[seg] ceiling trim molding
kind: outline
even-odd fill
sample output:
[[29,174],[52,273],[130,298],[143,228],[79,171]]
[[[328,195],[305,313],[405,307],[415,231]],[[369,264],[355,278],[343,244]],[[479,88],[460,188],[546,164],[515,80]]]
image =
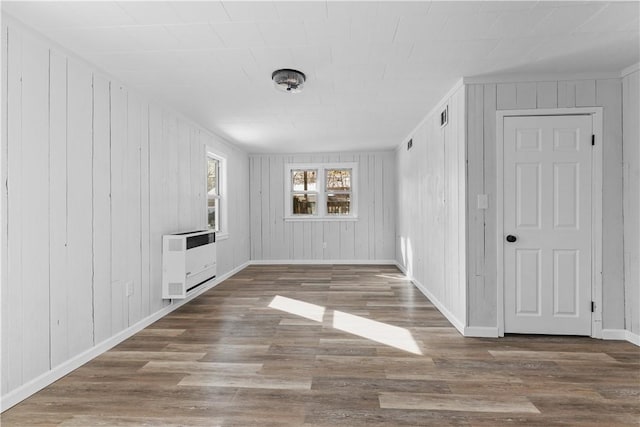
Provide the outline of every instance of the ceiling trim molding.
[[639,62],[623,69],[620,74],[620,77],[624,77],[635,72],[640,70],[640,62]]
[[394,151],[397,151],[403,147],[416,133],[419,129],[431,116],[437,112],[439,112],[443,105],[447,103],[448,101],[453,95],[456,92],[465,85],[464,78],[460,78],[446,93],[438,102],[411,131],[408,135],[403,138],[401,142],[396,145]]
[[463,77],[464,84],[490,84],[505,83],[528,82],[561,81],[584,80],[594,80],[617,79],[621,77],[621,72],[585,72],[583,73],[556,73],[534,74],[511,74],[484,76],[477,76]]

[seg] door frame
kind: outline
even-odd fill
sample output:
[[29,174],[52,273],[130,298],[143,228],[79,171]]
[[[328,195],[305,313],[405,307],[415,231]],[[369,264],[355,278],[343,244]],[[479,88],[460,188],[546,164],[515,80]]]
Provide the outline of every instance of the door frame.
[[591,338],[602,338],[602,231],[603,189],[603,107],[580,107],[576,108],[502,110],[496,111],[496,207],[497,277],[497,319],[498,333],[499,337],[504,337],[504,252],[503,248],[504,232],[503,214],[504,204],[503,198],[504,186],[504,160],[503,156],[504,142],[504,121],[505,117],[540,116],[591,115],[593,122],[593,133],[595,137],[592,160],[592,232],[591,237],[592,270],[591,284],[592,300],[595,304],[595,309],[591,316]]

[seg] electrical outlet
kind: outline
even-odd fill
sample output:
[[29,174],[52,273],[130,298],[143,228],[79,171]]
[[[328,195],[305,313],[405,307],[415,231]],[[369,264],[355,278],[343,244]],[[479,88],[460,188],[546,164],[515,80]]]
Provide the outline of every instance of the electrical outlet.
[[126,292],[126,296],[128,297],[132,296],[134,292],[134,288],[133,283],[132,281],[128,281],[125,286]]

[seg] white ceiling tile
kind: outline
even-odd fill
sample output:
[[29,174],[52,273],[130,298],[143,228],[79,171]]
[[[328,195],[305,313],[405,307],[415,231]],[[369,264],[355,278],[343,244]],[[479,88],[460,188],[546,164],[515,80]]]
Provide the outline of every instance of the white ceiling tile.
[[533,48],[539,45],[544,41],[537,37],[530,37],[528,38],[507,38],[499,40],[499,41],[493,50],[488,53],[487,58],[492,59],[514,58],[519,57],[525,58]]
[[537,5],[537,1],[503,1],[483,1],[480,10],[482,12],[489,12],[496,11],[500,12],[509,11],[521,11],[530,9]]
[[306,32],[302,22],[258,22],[258,27],[267,46],[275,47],[288,46],[298,46],[307,44]]
[[146,25],[144,26],[133,26],[121,27],[121,30],[128,39],[136,42],[144,50],[157,50],[159,45],[165,50],[175,49],[181,45],[177,38],[170,33],[164,26],[156,25]]
[[437,36],[437,40],[468,40],[490,38],[492,35],[490,30],[496,22],[499,16],[498,12],[487,12],[474,14],[452,15],[448,18],[444,26],[439,32]]
[[614,2],[610,3],[603,9],[582,25],[576,29],[577,32],[596,32],[619,31],[627,25],[637,21],[640,14],[640,2]]
[[304,21],[305,30],[309,44],[320,45],[330,43],[341,43],[350,38],[350,19],[333,19],[331,20],[316,20]]
[[232,21],[274,21],[279,19],[278,11],[272,1],[235,1],[223,1],[223,6]]
[[366,20],[372,19],[376,17],[378,13],[378,8],[381,3],[377,1],[327,1],[327,17],[331,20],[348,20],[355,18]]
[[489,37],[498,38],[515,38],[526,37],[532,34],[533,28],[553,12],[553,8],[535,8],[537,9],[527,10],[525,14],[521,11],[508,11],[501,14],[489,30]]
[[394,40],[396,42],[410,42],[434,40],[438,38],[445,25],[447,16],[426,15],[428,16],[404,16],[400,18]]
[[275,5],[278,15],[281,20],[288,21],[317,20],[327,19],[327,2],[315,0],[316,1],[297,1],[277,2]]
[[[398,25],[399,18],[395,19],[389,18],[383,18],[361,19],[357,17],[351,20],[350,37],[350,43],[389,43],[393,41]],[[371,28],[376,28],[376,31],[371,31]]]
[[221,38],[225,46],[229,48],[238,48],[247,47],[264,46],[265,43],[263,38],[256,23],[250,22],[236,22],[232,23],[213,23],[211,26],[216,34]]
[[41,29],[58,28],[87,28],[103,26],[131,25],[137,22],[115,2],[75,2],[71,5],[67,2],[45,1],[2,1],[2,10],[16,16],[29,15],[31,24]]
[[205,0],[207,1],[190,1],[184,0],[177,4],[173,7],[178,18],[184,23],[196,23],[219,22],[228,22],[230,19],[221,1]]
[[595,3],[593,4],[561,7],[552,9],[552,13],[547,16],[533,28],[532,34],[536,35],[545,36],[566,33],[570,33],[593,17],[597,13],[607,5],[604,3]]
[[327,64],[331,62],[331,50],[329,46],[325,45],[318,46],[314,45],[310,45],[306,46],[295,46],[290,48],[292,59],[292,66],[295,68],[299,68],[303,70],[307,67],[311,67],[315,68],[319,67],[323,64]]
[[188,24],[172,25],[166,26],[167,31],[176,39],[181,47],[187,49],[199,49],[203,48],[208,49],[221,48],[225,46],[220,38],[206,22],[201,24]]
[[[380,1],[378,6],[377,15],[379,17],[386,17],[390,19],[394,19],[400,17],[424,17],[432,6],[432,2],[428,1]],[[352,16],[358,16],[357,10]]]
[[177,24],[181,23],[180,19],[177,15],[175,10],[170,2],[123,1],[116,3],[130,16],[134,19],[135,23],[143,25],[160,24]]
[[479,13],[483,6],[483,1],[432,1],[428,10],[428,14],[434,16],[441,16],[457,14],[465,14],[470,15]]

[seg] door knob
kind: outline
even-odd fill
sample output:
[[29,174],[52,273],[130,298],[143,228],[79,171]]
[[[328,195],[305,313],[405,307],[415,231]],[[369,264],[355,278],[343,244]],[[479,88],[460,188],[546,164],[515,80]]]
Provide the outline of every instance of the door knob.
[[517,237],[513,235],[507,235],[506,238],[507,242],[508,242],[512,243],[517,241]]

